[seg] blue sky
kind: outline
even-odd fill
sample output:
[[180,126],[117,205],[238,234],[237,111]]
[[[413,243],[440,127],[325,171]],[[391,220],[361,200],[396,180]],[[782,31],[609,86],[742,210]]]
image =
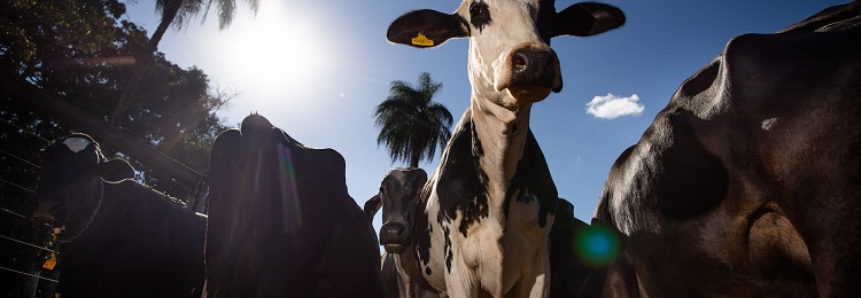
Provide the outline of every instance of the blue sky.
[[[397,0],[357,1],[353,0],[262,0],[255,18],[241,0],[238,12],[231,26],[219,32],[214,10],[204,23],[194,19],[181,31],[169,31],[158,48],[170,61],[184,67],[198,66],[208,74],[214,87],[239,93],[228,108],[218,114],[236,125],[251,112],[258,112],[307,146],[337,149],[347,161],[347,183],[351,195],[360,206],[377,191],[380,181],[389,169],[404,164],[391,162],[385,149],[377,146],[373,114],[375,105],[387,97],[389,84],[393,79],[414,83],[421,72],[426,71],[444,86],[435,99],[446,106],[459,119],[469,103],[469,84],[466,71],[467,40],[452,40],[437,48],[420,50],[386,42],[385,33],[389,23],[407,11],[425,8],[453,12],[461,1]],[[746,0],[714,0],[702,1],[666,0],[644,1],[615,0],[605,2],[621,8],[627,14],[627,24],[620,29],[589,38],[560,37],[553,40],[553,46],[560,58],[565,89],[532,107],[531,127],[545,154],[560,195],[573,203],[576,217],[589,222],[610,167],[622,151],[636,142],[684,79],[712,60],[732,37],[746,33],[771,33],[844,1]],[[128,4],[128,19],[143,26],[151,33],[158,24],[154,1],[140,1]],[[430,173],[438,162],[438,157],[420,166]],[[576,2],[558,0],[556,6],[560,10]],[[377,216],[375,229],[381,225]]]

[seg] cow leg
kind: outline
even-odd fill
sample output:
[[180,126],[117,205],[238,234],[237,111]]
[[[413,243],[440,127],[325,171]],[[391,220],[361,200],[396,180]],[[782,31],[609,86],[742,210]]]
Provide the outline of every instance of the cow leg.
[[639,287],[635,270],[625,255],[620,255],[607,267],[604,283],[603,298],[640,298]]
[[533,298],[544,298],[548,297],[550,290],[550,271],[549,260],[545,264],[543,272],[540,274],[535,275],[530,279],[533,283],[531,290],[528,297]]
[[456,257],[451,261],[453,262],[449,274],[445,276],[446,288],[449,297],[457,298],[478,297],[479,291],[477,283],[477,277],[473,275],[462,259]]
[[532,274],[526,276],[519,286],[520,291],[517,293],[517,297],[542,298],[548,297],[550,290],[550,273],[551,271],[549,258],[546,258],[547,254],[541,254],[546,257],[537,260],[532,270]]

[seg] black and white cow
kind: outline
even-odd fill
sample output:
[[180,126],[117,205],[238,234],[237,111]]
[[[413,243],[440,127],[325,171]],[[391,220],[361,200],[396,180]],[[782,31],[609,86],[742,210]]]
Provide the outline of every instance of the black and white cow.
[[415,218],[424,215],[425,207],[420,197],[421,192],[427,181],[427,173],[419,168],[396,168],[389,171],[383,179],[378,193],[365,203],[365,212],[371,221],[379,209],[383,209],[383,224],[380,230],[380,244],[385,247],[384,263],[382,269],[385,277],[389,272],[394,272],[397,280],[396,295],[391,296],[406,298],[434,298],[442,296],[436,290],[429,286],[421,271],[418,257],[414,248],[414,235],[424,231],[415,226]]
[[126,161],[118,159],[105,160],[97,143],[88,135],[74,134],[57,141],[44,150],[38,191],[36,195],[37,207],[32,216],[65,228],[58,238],[59,262],[55,270],[61,270],[59,292],[66,297],[199,297],[204,277],[203,257],[205,218],[179,206],[174,199],[129,179],[134,178],[134,170]]
[[745,34],[732,39],[717,58],[681,84],[665,109],[660,112],[637,144],[624,151],[610,170],[595,216],[596,221],[608,224],[623,234],[623,253],[609,269],[604,297],[861,297],[861,163],[861,0],[849,4],[832,7],[774,34]]
[[251,115],[244,119],[239,130],[229,130],[220,134],[214,143],[211,155],[210,188],[208,199],[209,212],[206,235],[206,293],[208,297],[378,297],[382,295],[379,249],[373,227],[347,191],[344,159],[337,151],[330,149],[315,149],[306,147],[259,115]]
[[434,47],[452,38],[470,38],[468,69],[472,89],[470,106],[457,126],[436,170],[431,177],[423,194],[426,205],[425,215],[416,220],[422,220],[415,245],[426,280],[438,291],[444,291],[453,297],[476,297],[482,294],[494,297],[546,297],[549,285],[548,234],[552,225],[557,193],[542,152],[529,128],[531,105],[562,89],[558,57],[549,45],[551,38],[562,35],[591,36],[622,26],[626,18],[618,8],[598,3],[579,3],[557,12],[553,1],[525,0],[465,0],[452,15],[430,10],[418,10],[403,15],[390,25],[386,36],[392,42],[419,47]]
[[[383,225],[380,231],[380,243],[385,246],[386,252],[383,257],[383,274],[395,284],[387,286],[393,291],[388,297],[445,297],[446,293],[438,293],[425,281],[420,269],[419,260],[414,248],[415,234],[422,229],[415,226],[415,218],[424,214],[425,207],[419,193],[427,180],[427,175],[424,170],[417,168],[396,168],[389,171],[381,183],[379,193],[365,203],[365,211],[371,221],[379,209],[383,209]],[[581,244],[590,229],[589,225],[574,217],[573,205],[561,197],[558,201],[556,215],[550,234],[551,285],[549,298],[600,297],[602,285],[593,281],[597,275],[603,272],[604,267],[588,263]]]

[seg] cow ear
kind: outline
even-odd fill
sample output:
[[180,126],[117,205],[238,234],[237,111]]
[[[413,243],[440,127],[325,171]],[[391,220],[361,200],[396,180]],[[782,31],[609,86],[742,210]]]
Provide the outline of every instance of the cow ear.
[[571,35],[584,37],[599,34],[622,26],[626,20],[624,13],[618,8],[607,4],[591,2],[575,3],[567,8],[555,14],[553,18],[553,37],[564,35]]
[[368,218],[368,220],[372,222],[375,215],[379,210],[381,208],[382,204],[379,194],[378,194],[376,195],[375,195],[366,202],[363,209],[365,213]]
[[421,48],[434,47],[452,38],[468,37],[469,32],[464,20],[459,16],[455,14],[447,14],[432,10],[426,9],[410,12],[396,19],[389,27],[387,33],[387,39],[392,42]]
[[116,183],[127,179],[131,179],[135,177],[135,173],[133,167],[129,163],[124,160],[115,158],[102,163],[99,163],[96,167],[97,172],[100,177],[106,181]]

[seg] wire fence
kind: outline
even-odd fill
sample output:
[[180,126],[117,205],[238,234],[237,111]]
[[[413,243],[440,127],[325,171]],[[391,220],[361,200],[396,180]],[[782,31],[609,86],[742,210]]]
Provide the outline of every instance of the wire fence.
[[0,122],[4,123],[10,126],[15,128],[24,133],[32,136],[40,140],[41,140],[47,144],[51,142],[50,141],[33,132],[32,130],[26,129],[12,123],[8,120],[0,118]]
[[0,153],[11,157],[37,169],[41,169],[42,168],[38,165],[28,160],[18,156],[10,152],[0,149]]
[[4,239],[5,240],[23,245],[45,251],[50,252],[57,254],[59,254],[59,252],[50,249],[46,247],[41,246],[26,242],[6,236],[0,235],[0,239]]
[[0,178],[0,182],[14,187],[24,191],[32,194],[36,194],[36,191],[26,187],[20,185],[2,178]]
[[39,275],[29,273],[13,269],[0,266],[0,270],[2,270],[27,276],[32,277],[51,282],[60,282],[57,280],[48,278],[39,276]]

